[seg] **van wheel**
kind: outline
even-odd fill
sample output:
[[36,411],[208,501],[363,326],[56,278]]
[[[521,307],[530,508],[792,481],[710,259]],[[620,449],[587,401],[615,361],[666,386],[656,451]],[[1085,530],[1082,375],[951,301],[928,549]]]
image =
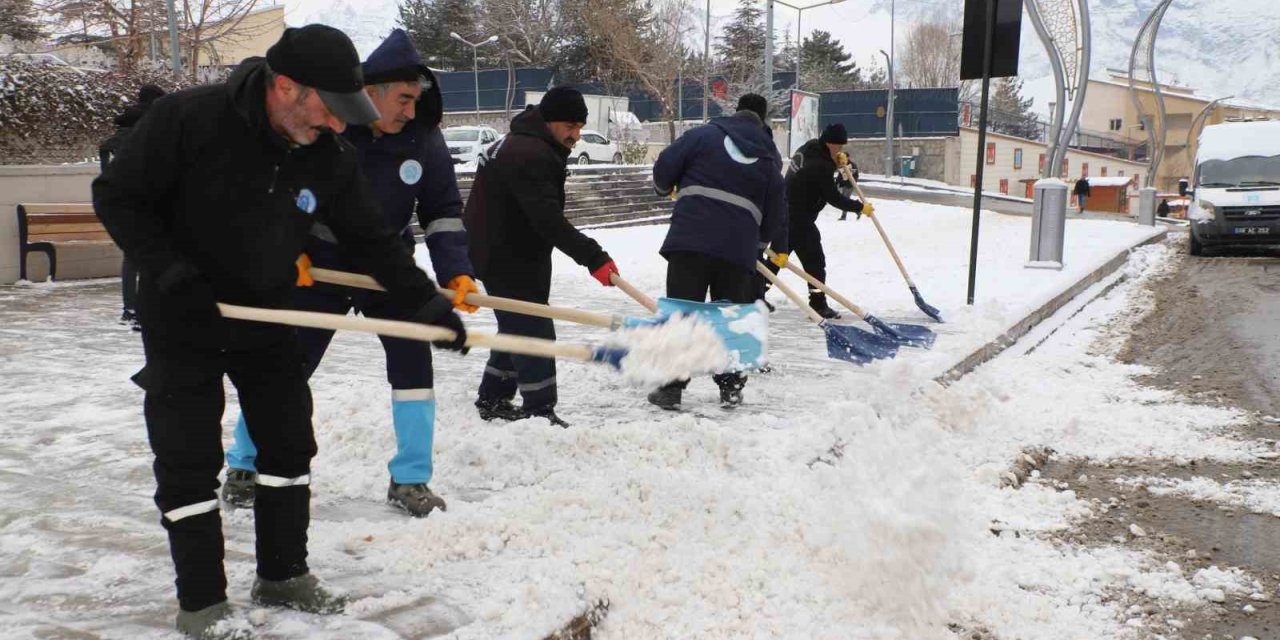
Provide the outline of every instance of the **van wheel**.
[[1194,231],[1190,231],[1189,236],[1188,253],[1193,256],[1199,256],[1203,255],[1203,246],[1197,237]]
[[577,160],[577,164],[582,165],[586,165],[590,164],[590,160],[589,156],[585,153],[584,153],[579,156]]
[[624,159],[621,153],[615,153],[612,160],[614,164],[622,164]]

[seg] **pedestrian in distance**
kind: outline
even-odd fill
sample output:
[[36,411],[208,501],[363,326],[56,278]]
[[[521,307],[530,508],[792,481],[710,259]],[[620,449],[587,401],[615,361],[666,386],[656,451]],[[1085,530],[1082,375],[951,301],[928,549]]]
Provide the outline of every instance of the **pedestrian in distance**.
[[[136,102],[128,106],[113,120],[117,128],[114,133],[100,144],[99,149],[100,168],[104,170],[132,128],[144,115],[154,101],[166,93],[163,89],[153,84],[147,84],[139,88]],[[122,260],[121,272],[122,314],[119,322],[137,331],[142,330],[137,318],[137,290],[139,273],[135,265],[125,256]]]
[[[614,262],[598,243],[574,227],[564,216],[568,153],[580,138],[589,113],[581,92],[568,87],[555,87],[548,91],[537,106],[530,106],[511,121],[508,135],[481,154],[464,213],[471,261],[488,294],[543,304],[549,301],[552,270],[551,250],[559,249],[588,271],[602,286],[613,286],[612,275],[619,272]],[[561,427],[569,425],[554,412],[558,401],[555,359],[514,355],[491,350],[478,391],[476,406],[482,419],[515,420],[540,416]],[[555,330],[552,320],[495,310],[500,333],[555,340]],[[512,402],[518,390],[524,401],[519,408]]]
[[[756,264],[761,251],[785,232],[786,204],[780,157],[764,125],[767,105],[763,97],[749,93],[739,101],[740,110],[731,116],[716,118],[683,134],[660,153],[653,170],[654,187],[660,195],[678,194],[670,226],[660,252],[667,262],[666,296],[695,302],[722,301],[751,304],[756,298]],[[725,372],[714,376],[724,408],[740,406],[747,375],[742,372]],[[678,409],[689,379],[669,383],[648,395],[649,402],[664,409]]]
[[1081,177],[1075,182],[1073,192],[1077,199],[1079,212],[1080,214],[1084,214],[1086,210],[1086,202],[1091,194],[1091,189],[1089,181],[1086,177]]
[[406,313],[404,319],[453,329],[455,340],[437,345],[461,350],[467,334],[452,305],[417,266],[397,230],[387,228],[356,165],[356,151],[338,135],[348,123],[366,124],[380,117],[364,90],[359,58],[348,36],[329,26],[288,28],[263,58],[246,58],[225,82],[180,91],[158,99],[93,185],[94,206],[109,233],[142,272],[139,305],[145,366],[133,379],[145,392],[144,413],[157,483],[156,498],[175,568],[179,610],[175,624],[182,633],[205,640],[244,637],[233,625],[218,624],[234,615],[227,601],[223,538],[217,490],[222,458],[220,419],[224,410],[223,377],[233,382],[258,452],[254,518],[257,568],[250,596],[258,606],[282,606],[315,614],[343,611],[345,599],[322,585],[307,564],[311,461],[316,449],[311,420],[312,400],[295,330],[288,326],[223,319],[215,302],[270,308],[288,308],[298,275],[295,262],[318,222],[336,238],[355,265],[373,276]]
[[[855,184],[860,178],[860,173],[857,164],[852,162],[846,152],[842,151],[837,154],[836,162],[837,168],[837,173],[836,182],[839,193],[846,198],[850,197],[855,190]],[[848,211],[842,211],[839,221],[845,221],[847,218]]]
[[[826,258],[816,221],[820,212],[829,205],[845,212],[873,214],[873,205],[841,195],[835,182],[837,170],[836,158],[848,141],[846,129],[841,123],[827,126],[819,138],[808,141],[793,155],[786,177],[788,211],[788,232],[782,235],[783,243],[775,241],[773,248],[779,259],[768,266],[775,272],[783,266],[792,251],[798,256],[805,271],[822,283],[826,281]],[[840,314],[830,308],[824,292],[811,285],[809,291],[810,306],[823,317],[829,319],[839,318]]]
[[[411,252],[416,244],[411,224],[416,213],[438,281],[455,291],[454,308],[469,313],[477,309],[462,301],[466,294],[478,291],[467,251],[466,233],[461,218],[462,205],[451,157],[440,128],[442,101],[438,83],[403,30],[395,29],[362,65],[364,89],[379,112],[379,118],[367,126],[350,125],[342,137],[356,149],[359,167],[370,183],[385,222]],[[398,449],[388,464],[390,479],[387,501],[415,517],[424,517],[447,504],[428,487],[434,471],[432,457],[436,412],[430,344],[380,335],[385,355],[387,378],[391,386],[391,416]],[[320,283],[296,291],[293,305],[299,310],[343,314],[353,310],[369,318],[394,319],[406,315],[393,295]],[[256,489],[256,448],[242,413],[235,426],[233,443],[226,453],[228,472],[222,495],[225,502],[240,507],[251,507]],[[305,250],[313,266],[343,271],[358,271],[355,261],[345,253],[331,233],[311,233]],[[319,366],[335,331],[303,328],[297,331],[308,376]]]

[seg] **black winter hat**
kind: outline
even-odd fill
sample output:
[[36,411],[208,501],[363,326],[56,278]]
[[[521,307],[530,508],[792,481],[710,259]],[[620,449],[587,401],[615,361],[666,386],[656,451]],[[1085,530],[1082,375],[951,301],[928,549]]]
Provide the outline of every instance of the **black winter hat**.
[[835,123],[828,126],[823,132],[820,137],[820,141],[826,144],[837,144],[842,145],[847,144],[848,140],[847,130],[842,123]]
[[588,118],[588,109],[581,93],[576,89],[566,86],[559,86],[551,89],[543,96],[538,106],[541,116],[545,122],[569,122],[585,124]]
[[348,36],[340,30],[325,25],[313,24],[298,28],[287,28],[278,41],[268,49],[266,58],[270,68],[275,72],[288,77],[302,85],[314,88],[332,113],[349,124],[367,124],[379,119],[379,113],[363,89],[364,82],[358,53]]
[[751,92],[740,97],[737,106],[737,111],[751,111],[759,115],[763,122],[768,122],[768,105],[767,100],[762,96]]

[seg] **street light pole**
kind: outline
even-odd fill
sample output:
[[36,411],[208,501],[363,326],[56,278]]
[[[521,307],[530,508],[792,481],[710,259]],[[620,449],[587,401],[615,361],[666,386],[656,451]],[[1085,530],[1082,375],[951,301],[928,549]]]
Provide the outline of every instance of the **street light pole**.
[[886,119],[885,156],[884,165],[885,177],[892,177],[893,173],[894,118],[895,86],[893,63],[891,56],[883,50],[879,50],[885,58],[888,66],[888,92],[885,118]]
[[772,93],[773,87],[773,37],[774,5],[777,0],[766,0],[766,37],[764,57],[764,88],[766,99],[768,99]]
[[478,47],[488,44],[494,43],[498,41],[498,36],[492,36],[478,43],[473,43],[468,41],[460,36],[455,32],[450,32],[450,37],[472,48],[473,52],[473,81],[475,93],[475,113],[477,124],[479,124],[480,107],[479,102],[478,71]]
[[802,7],[796,6],[780,0],[774,0],[774,2],[792,9],[797,12],[797,30],[796,53],[795,74],[794,89],[799,90],[800,86],[801,53],[802,49],[802,37],[801,24],[803,11],[823,6],[838,4],[846,0],[827,0],[823,2]]
[[176,77],[180,77],[182,73],[178,40],[177,17],[175,6],[175,0],[168,0],[167,5],[167,10],[168,14],[167,18],[171,53],[171,71]]
[[702,97],[702,123],[708,122],[708,106],[710,54],[710,28],[711,0],[707,0],[706,5],[705,25],[704,34],[704,58],[703,63],[704,71]]

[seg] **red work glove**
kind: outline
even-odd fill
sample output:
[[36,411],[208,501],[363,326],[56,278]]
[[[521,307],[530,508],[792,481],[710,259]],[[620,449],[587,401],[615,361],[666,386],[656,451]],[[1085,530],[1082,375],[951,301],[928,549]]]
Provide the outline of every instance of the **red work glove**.
[[611,279],[611,275],[615,273],[620,273],[614,261],[610,260],[595,270],[591,272],[591,275],[604,286],[609,287],[614,285]]

